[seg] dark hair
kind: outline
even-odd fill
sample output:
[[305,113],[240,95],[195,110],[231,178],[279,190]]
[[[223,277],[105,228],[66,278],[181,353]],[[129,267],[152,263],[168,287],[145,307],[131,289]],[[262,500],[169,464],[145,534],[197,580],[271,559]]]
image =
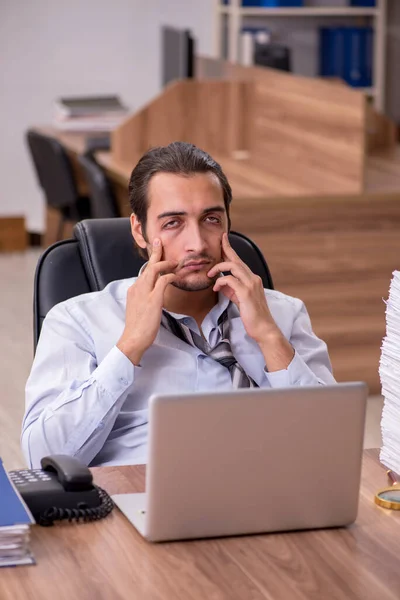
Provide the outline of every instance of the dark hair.
[[[142,227],[143,236],[146,240],[146,230],[148,203],[148,188],[151,178],[158,173],[173,173],[178,175],[189,176],[201,173],[213,173],[218,179],[222,189],[225,207],[228,219],[228,230],[230,226],[229,207],[232,199],[232,192],[231,187],[221,167],[210,155],[193,144],[177,141],[166,146],[154,147],[144,154],[132,171],[129,184],[129,200],[132,211],[136,216]],[[139,248],[139,252],[147,258],[147,254]]]

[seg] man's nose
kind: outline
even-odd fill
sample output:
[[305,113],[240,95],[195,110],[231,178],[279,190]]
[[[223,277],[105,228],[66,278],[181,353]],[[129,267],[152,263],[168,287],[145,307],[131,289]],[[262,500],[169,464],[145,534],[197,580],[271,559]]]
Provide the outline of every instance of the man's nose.
[[204,252],[207,247],[207,243],[205,237],[198,224],[194,224],[187,227],[186,232],[186,242],[185,244],[187,252],[199,253]]

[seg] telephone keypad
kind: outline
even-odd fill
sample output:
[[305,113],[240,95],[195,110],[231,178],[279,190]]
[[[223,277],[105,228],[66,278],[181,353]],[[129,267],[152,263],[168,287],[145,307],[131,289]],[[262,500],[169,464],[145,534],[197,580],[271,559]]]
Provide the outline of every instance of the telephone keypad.
[[29,470],[15,471],[10,473],[11,479],[18,482],[29,481],[50,480],[52,479],[50,475],[43,471],[39,469]]
[[29,485],[41,484],[52,481],[54,475],[42,470],[38,469],[28,470],[13,471],[9,472],[10,480],[18,487],[25,487]]

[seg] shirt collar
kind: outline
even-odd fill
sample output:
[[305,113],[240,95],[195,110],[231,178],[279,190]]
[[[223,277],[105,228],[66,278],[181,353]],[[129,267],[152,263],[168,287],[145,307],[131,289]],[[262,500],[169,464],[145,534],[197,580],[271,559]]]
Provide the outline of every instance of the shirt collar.
[[[228,307],[230,302],[228,298],[220,292],[218,294],[218,301],[210,311],[206,318],[210,320],[213,327],[217,326],[219,318],[224,311]],[[162,309],[167,312],[178,321],[184,321],[192,317],[188,317],[188,315],[176,313]]]

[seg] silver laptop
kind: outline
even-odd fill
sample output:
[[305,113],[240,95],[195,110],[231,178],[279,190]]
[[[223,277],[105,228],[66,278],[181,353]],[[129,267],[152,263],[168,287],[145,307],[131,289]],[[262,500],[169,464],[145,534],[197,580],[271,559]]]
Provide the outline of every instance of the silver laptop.
[[113,495],[114,502],[143,536],[150,541],[164,541],[351,525],[357,516],[366,403],[368,387],[362,382],[326,386],[277,389],[256,389],[227,392],[164,395],[152,396],[149,402],[149,453],[146,474],[146,493]]

